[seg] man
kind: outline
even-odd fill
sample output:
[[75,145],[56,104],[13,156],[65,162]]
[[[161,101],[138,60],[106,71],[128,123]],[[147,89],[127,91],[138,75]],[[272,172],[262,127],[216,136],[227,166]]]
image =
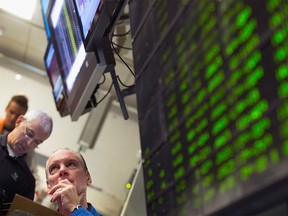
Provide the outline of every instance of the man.
[[28,109],[28,99],[26,96],[22,95],[14,95],[10,100],[5,110],[5,117],[0,119],[0,134],[3,134],[11,131],[14,129],[17,118],[21,115],[25,115]]
[[17,118],[14,129],[9,133],[0,136],[0,189],[4,190],[6,196],[4,200],[5,203],[11,203],[16,193],[32,200],[34,199],[35,185],[35,179],[24,159],[26,153],[31,151],[40,145],[45,140],[49,137],[52,131],[53,123],[52,118],[42,111],[38,110],[34,110],[25,114],[25,116],[21,115]]
[[85,216],[100,216],[100,215],[91,204],[87,202],[87,186],[91,184],[92,180],[85,161],[81,154],[71,150],[67,149],[59,149],[51,155],[48,159],[46,163],[46,178],[47,188],[49,189],[48,193],[52,195],[51,202],[57,202],[59,212],[67,216],[74,216],[78,215]]
[[[0,121],[0,134],[5,134],[11,132],[15,127],[16,122],[17,118],[21,115],[25,115],[28,109],[28,99],[25,95],[19,94],[15,94],[17,95],[12,96],[5,109],[5,117],[1,118]],[[37,195],[38,197],[41,190],[40,187],[40,182],[38,172],[38,170],[35,159],[35,151],[33,150],[29,152],[28,151],[25,157],[25,160],[34,176],[36,180],[36,186],[35,191],[36,199],[37,201]]]

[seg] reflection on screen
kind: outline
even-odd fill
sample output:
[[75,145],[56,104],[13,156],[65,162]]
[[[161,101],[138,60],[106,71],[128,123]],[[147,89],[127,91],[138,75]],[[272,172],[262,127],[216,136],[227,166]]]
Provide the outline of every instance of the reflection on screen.
[[58,102],[62,93],[63,89],[63,85],[60,73],[59,65],[55,54],[55,50],[53,45],[51,44],[50,44],[47,55],[46,56],[45,62],[47,70],[48,75],[50,79],[53,91],[53,94],[56,102]]
[[70,92],[73,87],[74,81],[75,83],[76,78],[80,71],[80,69],[85,59],[86,55],[86,54],[83,43],[82,42],[77,55],[73,65],[68,76],[67,75],[66,81],[68,90],[69,90]]
[[94,17],[97,10],[100,4],[100,0],[77,0],[75,1],[81,22],[83,31],[83,35],[85,39],[87,35]]

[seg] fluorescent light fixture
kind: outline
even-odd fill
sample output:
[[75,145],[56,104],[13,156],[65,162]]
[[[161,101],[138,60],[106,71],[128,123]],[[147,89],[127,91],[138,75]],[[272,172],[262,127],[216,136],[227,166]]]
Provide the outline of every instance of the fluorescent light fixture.
[[27,20],[31,20],[36,6],[36,0],[0,0],[0,8],[19,17]]

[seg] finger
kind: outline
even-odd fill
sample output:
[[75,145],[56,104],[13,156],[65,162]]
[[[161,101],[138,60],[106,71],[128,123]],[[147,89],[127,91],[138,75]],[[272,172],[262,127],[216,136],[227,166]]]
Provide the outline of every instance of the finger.
[[55,202],[56,200],[61,199],[61,194],[63,190],[61,189],[63,188],[58,188],[53,194],[50,200],[50,202]]
[[49,191],[48,193],[51,195],[52,194],[60,188],[63,188],[63,190],[66,186],[68,182],[71,183],[68,181],[62,180],[57,183],[59,184],[54,185]]
[[61,188],[60,185],[55,185],[55,186],[51,188],[48,192],[49,195],[50,193],[50,195],[55,193],[57,190]]

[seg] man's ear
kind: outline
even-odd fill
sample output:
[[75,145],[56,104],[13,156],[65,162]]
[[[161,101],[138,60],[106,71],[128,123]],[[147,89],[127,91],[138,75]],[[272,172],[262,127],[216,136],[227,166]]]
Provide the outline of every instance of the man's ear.
[[18,127],[22,121],[23,122],[25,120],[24,115],[20,115],[17,119],[15,125],[15,127]]
[[91,175],[90,174],[88,170],[86,173],[87,183],[87,185],[91,185],[92,181]]

